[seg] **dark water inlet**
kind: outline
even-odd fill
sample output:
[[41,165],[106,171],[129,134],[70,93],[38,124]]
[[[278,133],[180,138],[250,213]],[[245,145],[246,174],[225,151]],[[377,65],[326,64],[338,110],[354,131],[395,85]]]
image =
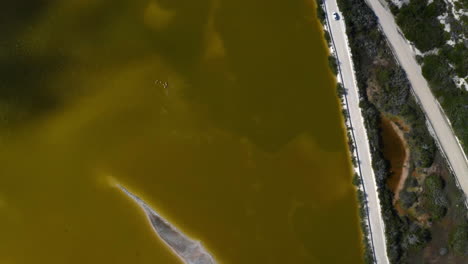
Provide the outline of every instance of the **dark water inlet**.
[[404,172],[405,160],[407,155],[405,150],[405,146],[397,132],[393,126],[392,127],[391,121],[386,118],[382,118],[381,127],[382,131],[383,147],[383,152],[386,159],[390,162],[391,170],[391,175],[387,183],[389,187],[392,192],[396,193],[402,177],[403,173],[408,173]]

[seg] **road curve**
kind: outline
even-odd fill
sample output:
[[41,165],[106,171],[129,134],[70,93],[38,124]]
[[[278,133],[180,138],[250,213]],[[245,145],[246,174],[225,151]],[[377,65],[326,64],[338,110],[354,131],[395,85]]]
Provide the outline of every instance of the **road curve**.
[[338,61],[340,76],[343,86],[347,90],[346,103],[350,117],[353,135],[356,146],[356,155],[359,162],[359,167],[364,189],[367,196],[367,210],[371,244],[376,262],[380,264],[389,264],[387,254],[384,223],[382,216],[375,177],[372,166],[369,143],[366,131],[364,125],[364,120],[361,114],[359,94],[357,84],[355,80],[354,71],[343,17],[337,21],[334,20],[332,13],[339,11],[336,0],[325,0],[327,22],[335,51]]
[[392,48],[401,66],[406,72],[414,93],[426,115],[427,119],[438,144],[446,158],[458,182],[458,184],[467,198],[468,194],[468,161],[464,152],[455,135],[447,118],[436,99],[432,93],[426,80],[422,74],[421,67],[417,64],[412,47],[408,41],[403,37],[396,24],[393,16],[388,8],[386,3],[378,0],[366,0],[366,1],[378,18],[381,28]]

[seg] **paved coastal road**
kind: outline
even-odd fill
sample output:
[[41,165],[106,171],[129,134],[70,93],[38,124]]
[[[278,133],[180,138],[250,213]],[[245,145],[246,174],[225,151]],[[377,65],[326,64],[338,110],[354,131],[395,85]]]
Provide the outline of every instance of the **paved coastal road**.
[[433,130],[437,140],[445,155],[457,179],[459,184],[466,196],[468,196],[468,162],[464,153],[454,134],[452,129],[444,113],[432,93],[427,82],[422,75],[421,68],[417,63],[412,50],[411,46],[401,34],[390,11],[386,8],[386,4],[382,3],[378,0],[366,0],[368,4],[373,10],[379,19],[379,23],[402,67],[406,71],[414,92],[420,103]]
[[360,107],[359,106],[359,98],[357,85],[355,79],[350,52],[348,48],[347,38],[343,19],[336,21],[333,19],[332,12],[338,12],[336,0],[325,0],[325,3],[330,30],[340,67],[343,86],[348,90],[347,103],[354,134],[354,138],[357,150],[357,157],[360,162],[360,169],[365,191],[367,195],[368,211],[371,239],[375,257],[378,264],[385,264],[389,263],[387,256],[384,223],[382,218],[374,173],[371,164],[371,159],[368,140]]

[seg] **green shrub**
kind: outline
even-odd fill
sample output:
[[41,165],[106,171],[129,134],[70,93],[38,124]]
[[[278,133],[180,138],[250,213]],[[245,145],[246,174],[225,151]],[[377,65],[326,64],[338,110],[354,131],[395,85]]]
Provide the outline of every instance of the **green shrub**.
[[447,44],[442,47],[439,53],[441,56],[448,60],[449,63],[453,65],[455,69],[455,73],[460,77],[466,77],[468,74],[468,49],[465,45],[464,43],[458,43],[453,47]]
[[407,209],[408,208],[412,206],[417,200],[417,196],[414,192],[410,192],[405,189],[404,189],[400,192],[399,201],[400,201],[402,206]]
[[317,16],[319,20],[322,24],[325,24],[326,16],[325,12],[321,6],[323,4],[323,0],[316,0],[317,10],[316,8],[317,14]]
[[447,209],[447,199],[445,194],[443,190],[444,188],[444,182],[441,177],[435,174],[430,174],[432,175],[427,176],[424,182],[422,196],[424,209],[431,215],[432,220],[436,221],[444,217],[446,213]]
[[465,224],[458,226],[453,232],[450,236],[450,245],[451,249],[455,252],[456,255],[463,256],[468,256],[468,224],[465,223]]
[[336,87],[338,96],[341,98],[345,95],[347,94],[347,92],[345,88],[344,88],[342,84],[339,83],[338,82]]
[[330,44],[331,42],[331,38],[329,32],[326,30],[324,30],[324,37],[327,43]]
[[420,249],[424,247],[431,239],[431,234],[429,230],[425,228],[422,228],[418,225],[414,223],[412,224],[411,224],[407,233],[405,233],[405,236],[403,240],[403,247],[407,249]]
[[338,71],[337,59],[332,55],[329,55],[328,58],[329,66],[331,70],[334,75],[337,75]]
[[354,186],[360,186],[361,182],[361,181],[360,177],[358,173],[354,173],[352,182]]
[[441,46],[448,40],[442,25],[437,18],[437,17],[445,12],[446,8],[445,3],[441,0],[434,0],[429,6],[427,0],[412,0],[407,4],[402,6],[396,16],[397,23],[403,32],[406,38],[412,42],[420,51],[425,52]]
[[438,90],[444,89],[446,90],[450,88],[455,88],[453,81],[451,77],[452,70],[447,61],[444,57],[437,55],[428,55],[424,57],[422,71],[423,76],[427,79],[432,88]]
[[[444,110],[450,121],[453,129],[458,137],[465,152],[468,153],[468,131],[467,127],[468,121],[468,91],[463,89],[457,88],[453,82],[452,77],[452,71],[444,54],[449,53],[450,52],[441,50],[441,55],[429,55],[424,57],[424,62],[422,70],[423,75],[428,81],[432,90],[437,97],[439,102]],[[464,62],[468,58],[461,58]],[[465,64],[463,67],[467,67]]]

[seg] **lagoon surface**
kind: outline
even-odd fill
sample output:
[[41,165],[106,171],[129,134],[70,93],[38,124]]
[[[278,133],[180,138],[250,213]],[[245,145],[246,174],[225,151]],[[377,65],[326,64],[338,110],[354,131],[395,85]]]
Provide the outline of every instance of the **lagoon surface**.
[[313,1],[181,0],[89,0],[45,1],[12,1],[1,4],[0,89],[0,263],[10,264],[116,263],[181,263],[154,233],[142,210],[114,186],[117,182],[127,187],[187,235],[202,242],[219,263],[230,264],[287,263],[362,263],[361,241],[357,213],[357,207],[340,108],[335,93],[335,81],[328,68],[327,51]]

